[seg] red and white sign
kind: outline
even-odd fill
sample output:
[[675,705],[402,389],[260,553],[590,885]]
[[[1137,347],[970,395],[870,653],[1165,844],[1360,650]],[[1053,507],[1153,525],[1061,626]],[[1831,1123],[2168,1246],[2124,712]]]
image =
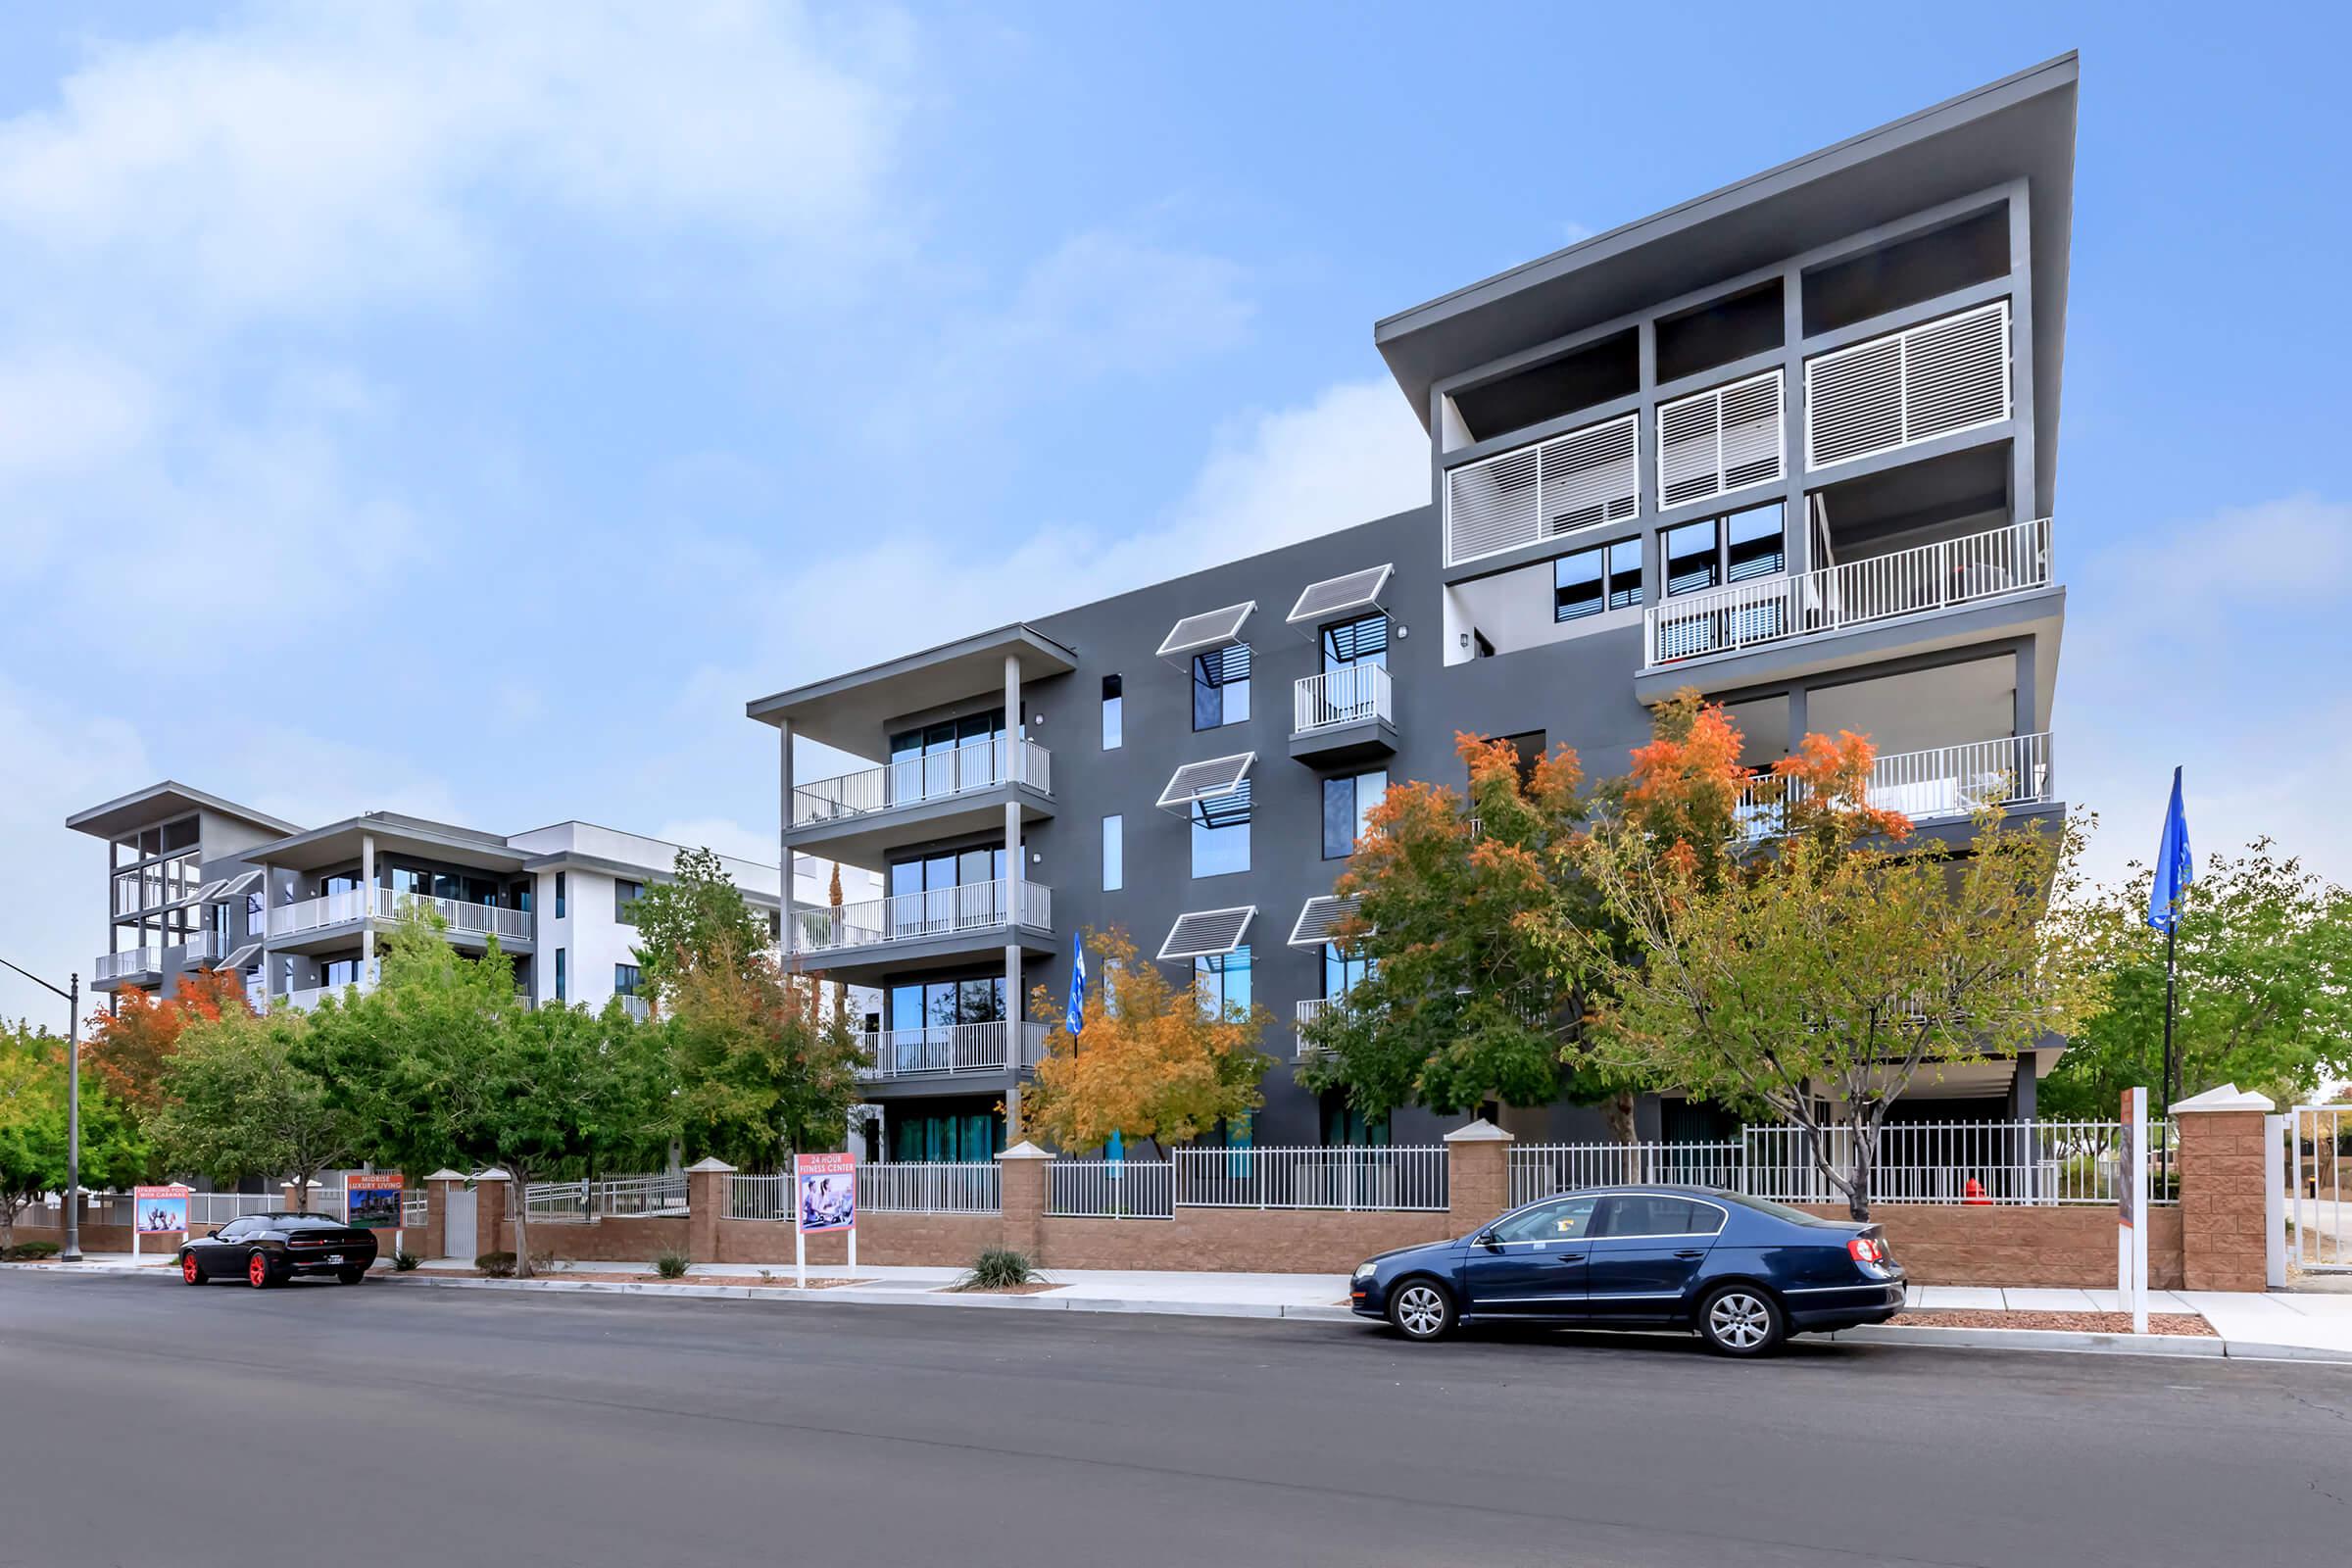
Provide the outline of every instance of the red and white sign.
[[134,1188],[134,1232],[141,1235],[156,1234],[183,1234],[187,1232],[189,1188],[183,1185],[139,1186]]
[[854,1231],[856,1220],[856,1158],[851,1152],[806,1153],[796,1155],[797,1228],[801,1234]]

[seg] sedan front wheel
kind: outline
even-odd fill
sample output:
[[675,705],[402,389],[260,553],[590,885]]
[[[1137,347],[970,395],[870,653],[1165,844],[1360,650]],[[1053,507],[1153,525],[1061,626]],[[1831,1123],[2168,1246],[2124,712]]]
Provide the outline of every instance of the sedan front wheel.
[[1388,1315],[1393,1325],[1409,1339],[1424,1342],[1442,1339],[1454,1325],[1456,1313],[1450,1295],[1434,1280],[1415,1278],[1402,1282],[1391,1295]]

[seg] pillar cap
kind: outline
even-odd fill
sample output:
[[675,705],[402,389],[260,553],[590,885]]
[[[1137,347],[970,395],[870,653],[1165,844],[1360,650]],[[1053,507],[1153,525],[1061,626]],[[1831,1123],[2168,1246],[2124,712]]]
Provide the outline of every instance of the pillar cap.
[[1052,1160],[1056,1156],[1031,1141],[1025,1140],[1020,1143],[998,1153],[995,1157],[999,1160]]
[[1443,1142],[1448,1145],[1459,1143],[1512,1143],[1517,1140],[1514,1135],[1482,1118],[1477,1118],[1468,1124],[1444,1136]]
[[423,1179],[427,1182],[464,1182],[468,1179],[465,1174],[443,1166]]
[[511,1175],[502,1168],[492,1167],[474,1173],[471,1179],[475,1184],[512,1181]]
[[714,1156],[708,1156],[692,1165],[686,1167],[686,1174],[705,1173],[714,1173],[733,1174],[737,1168]]
[[2232,1081],[2172,1104],[2171,1114],[2209,1112],[2249,1111],[2272,1112],[2276,1109],[2274,1102],[2259,1093],[2239,1090]]

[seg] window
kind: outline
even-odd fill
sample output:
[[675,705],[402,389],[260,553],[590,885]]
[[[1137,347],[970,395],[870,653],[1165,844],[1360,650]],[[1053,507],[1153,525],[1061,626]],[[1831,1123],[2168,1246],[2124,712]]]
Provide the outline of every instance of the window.
[[899,1161],[988,1163],[1003,1150],[1003,1123],[990,1111],[956,1113],[900,1114],[888,1111],[892,1156]]
[[1364,664],[1385,665],[1389,635],[1389,620],[1385,612],[1376,612],[1323,627],[1319,637],[1323,672]]
[[324,987],[341,987],[362,983],[364,976],[364,966],[362,958],[353,957],[322,961],[319,965],[319,984]]
[[1364,1112],[1348,1105],[1345,1091],[1333,1091],[1324,1096],[1320,1104],[1321,1145],[1327,1148],[1361,1147],[1387,1147],[1391,1142],[1390,1117],[1385,1113],[1367,1117]]
[[1246,943],[1226,953],[1200,956],[1194,959],[1195,987],[1202,1011],[1212,1018],[1228,1018],[1247,1014],[1251,1004],[1251,984],[1252,964],[1250,948]]
[[1665,593],[1673,596],[1769,576],[1787,569],[1784,504],[1775,503],[1669,529],[1663,535]]
[[1004,710],[1001,708],[892,734],[890,741],[891,760],[898,761],[911,758],[949,753],[962,747],[986,745],[1004,733]]
[[1565,1242],[1585,1240],[1591,1235],[1592,1214],[1597,1199],[1591,1197],[1579,1197],[1536,1205],[1509,1216],[1491,1228],[1495,1241],[1506,1243]]
[[1102,885],[1103,891],[1117,891],[1123,889],[1123,814],[1111,814],[1102,817]]
[[633,881],[616,879],[614,883],[614,919],[619,924],[635,926],[634,904],[644,893],[643,884]]
[[1250,860],[1251,783],[1245,777],[1234,789],[1192,803],[1192,875],[1197,878],[1249,871]]
[[555,918],[562,919],[566,918],[566,873],[560,871],[555,874]]
[[1387,770],[1379,769],[1323,780],[1322,836],[1322,855],[1325,859],[1348,857],[1366,834],[1368,814],[1386,797]]
[[1627,539],[1571,553],[1554,561],[1554,622],[1563,622],[1601,612],[1638,607],[1642,603],[1641,540]]
[[1250,685],[1251,655],[1247,644],[1235,643],[1193,656],[1193,727],[1197,731],[1247,721],[1250,715]]
[[633,964],[615,963],[614,968],[613,990],[616,995],[632,997],[638,995],[640,982],[640,966]]
[[1711,1235],[1720,1230],[1727,1217],[1714,1206],[1665,1195],[1614,1195],[1603,1199],[1593,1234],[1603,1237],[1633,1237]]
[[1123,680],[1119,674],[1102,676],[1102,747],[1104,751],[1122,748],[1123,743]]
[[1323,996],[1327,999],[1338,999],[1346,996],[1376,971],[1376,960],[1358,952],[1348,952],[1336,943],[1326,943],[1322,945],[1323,962]]
[[[1008,861],[1002,845],[947,852],[892,863],[889,869],[890,917],[901,936],[983,919],[1001,920],[1005,912],[1002,893],[957,894],[957,888],[982,888],[1005,880]],[[1013,863],[1014,876],[1020,875],[1017,859]]]
[[554,994],[556,1002],[561,1003],[566,1001],[566,951],[559,946],[554,955]]

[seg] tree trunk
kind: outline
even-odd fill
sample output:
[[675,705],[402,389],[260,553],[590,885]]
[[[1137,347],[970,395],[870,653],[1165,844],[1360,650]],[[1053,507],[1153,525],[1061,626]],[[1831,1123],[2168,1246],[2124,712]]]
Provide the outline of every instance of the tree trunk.
[[1610,1096],[1604,1105],[1604,1112],[1613,1142],[1620,1146],[1623,1159],[1622,1180],[1628,1183],[1637,1183],[1642,1180],[1638,1165],[1638,1131],[1635,1115],[1635,1096],[1629,1091],[1621,1091]]
[[1871,1129],[1866,1125],[1852,1130],[1854,1144],[1849,1174],[1852,1186],[1848,1196],[1849,1216],[1855,1221],[1868,1222],[1870,1218],[1870,1204],[1875,1167],[1876,1142]]

